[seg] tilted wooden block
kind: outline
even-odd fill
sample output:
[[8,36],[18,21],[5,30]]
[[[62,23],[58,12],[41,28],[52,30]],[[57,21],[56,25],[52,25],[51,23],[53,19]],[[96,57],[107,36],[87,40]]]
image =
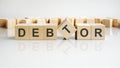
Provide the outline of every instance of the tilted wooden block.
[[0,19],[0,27],[6,28],[7,26],[7,19]]
[[65,39],[68,39],[76,30],[74,26],[75,25],[72,25],[70,21],[68,21],[70,20],[66,18],[58,27],[59,32],[62,34]]
[[110,19],[102,19],[101,23],[105,25],[105,27],[110,27]]
[[39,40],[43,39],[43,26],[42,26],[38,24],[32,24],[28,26],[29,30],[29,39],[34,40]]
[[43,31],[43,35],[44,33],[43,38],[43,40],[56,40],[57,38],[57,25],[53,25],[55,24],[51,25],[53,24],[47,24],[42,26],[44,27]]
[[15,39],[20,40],[28,40],[29,38],[29,29],[28,25],[24,24],[19,24],[15,26]]
[[92,27],[92,39],[97,40],[97,39],[100,40],[105,39],[105,26],[102,24],[93,24],[91,25]]
[[118,24],[119,20],[117,19],[112,19],[112,26],[115,27],[119,27],[119,22]]
[[77,31],[75,33],[75,39],[80,40],[86,40],[91,39],[91,25],[87,24],[77,24]]

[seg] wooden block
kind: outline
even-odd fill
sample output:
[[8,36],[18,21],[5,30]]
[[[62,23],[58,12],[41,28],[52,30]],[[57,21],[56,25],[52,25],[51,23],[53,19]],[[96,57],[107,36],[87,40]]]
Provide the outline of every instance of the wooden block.
[[10,29],[15,29],[16,23],[16,19],[7,19],[7,28]]
[[30,19],[17,19],[17,24],[31,24],[32,22],[32,20]]
[[77,24],[77,31],[75,33],[75,39],[80,40],[86,40],[91,39],[91,25],[87,24]]
[[47,24],[47,19],[43,18],[38,18],[37,20],[37,24],[44,24],[42,25]]
[[95,23],[101,23],[101,19],[99,18],[95,18]]
[[88,24],[94,24],[95,22],[94,18],[88,18],[87,21]]
[[49,21],[50,24],[53,24],[58,25],[59,23],[59,18],[50,18]]
[[29,32],[28,25],[24,24],[19,24],[15,26],[15,39],[18,40],[28,40],[29,39],[29,35],[30,33]]
[[45,24],[47,25],[42,26],[44,27],[43,32],[44,36],[43,34],[43,40],[56,40],[57,38],[57,25]]
[[72,25],[70,21],[68,21],[70,20],[66,18],[58,27],[59,32],[62,34],[65,39],[68,39],[76,30],[74,26],[75,25]]
[[0,19],[0,27],[7,28],[7,19]]
[[36,18],[34,18],[30,19],[32,20],[32,24],[37,24],[38,22]]
[[112,26],[115,27],[119,27],[119,25],[118,21],[119,23],[118,19],[113,19],[112,22]]
[[110,27],[110,20],[108,19],[102,19],[101,23],[105,25],[105,27]]
[[94,24],[90,25],[92,26],[92,39],[97,40],[101,40],[105,39],[105,26],[102,24]]
[[33,25],[29,25],[29,39],[34,40],[39,40],[43,39],[43,26],[42,26],[38,24],[31,24]]

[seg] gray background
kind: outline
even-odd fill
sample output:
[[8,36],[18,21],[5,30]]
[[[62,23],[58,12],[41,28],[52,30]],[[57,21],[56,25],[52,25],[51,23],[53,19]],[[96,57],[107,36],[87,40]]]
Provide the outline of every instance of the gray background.
[[120,0],[0,0],[0,17],[3,18],[10,18],[23,17],[27,16],[32,17],[64,17],[68,16],[77,17],[109,17],[120,18]]

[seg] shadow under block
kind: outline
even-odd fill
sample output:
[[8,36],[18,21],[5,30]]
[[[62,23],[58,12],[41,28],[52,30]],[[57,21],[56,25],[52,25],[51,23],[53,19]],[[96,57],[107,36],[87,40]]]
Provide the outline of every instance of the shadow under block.
[[75,34],[75,39],[78,40],[86,40],[91,39],[91,25],[87,24],[77,24],[77,30]]
[[31,24],[27,25],[29,24],[18,24],[20,25],[16,25],[15,30],[15,39],[22,40],[53,40],[57,39],[57,26],[53,25],[45,25]]
[[65,39],[68,39],[74,32],[75,34],[76,29],[75,29],[74,25],[72,25],[70,21],[67,19],[65,19],[58,27],[59,32],[62,34]]
[[92,31],[91,29],[92,33],[92,39],[95,40],[101,40],[105,39],[105,26],[102,24],[93,24],[91,25],[92,27]]

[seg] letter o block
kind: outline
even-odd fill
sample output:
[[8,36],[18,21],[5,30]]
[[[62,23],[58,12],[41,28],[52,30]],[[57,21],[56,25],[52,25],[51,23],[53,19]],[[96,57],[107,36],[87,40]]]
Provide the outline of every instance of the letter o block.
[[91,26],[88,24],[77,24],[77,30],[75,34],[75,39],[80,40],[86,40],[91,39]]
[[15,39],[18,40],[28,40],[29,38],[29,31],[28,26],[23,24],[18,24],[20,25],[16,25],[15,28]]

